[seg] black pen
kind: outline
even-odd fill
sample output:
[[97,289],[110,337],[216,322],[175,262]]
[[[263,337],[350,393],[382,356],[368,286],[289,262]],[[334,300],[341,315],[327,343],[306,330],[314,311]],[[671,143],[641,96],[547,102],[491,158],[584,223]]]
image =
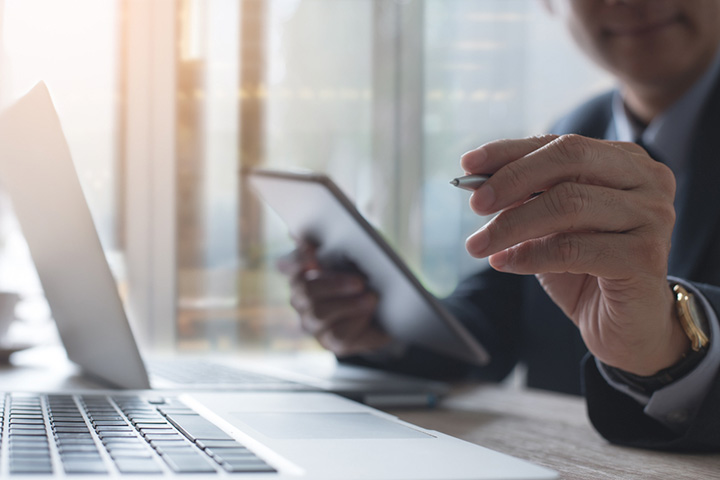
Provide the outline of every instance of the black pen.
[[450,184],[456,187],[471,191],[473,191],[477,189],[490,178],[490,175],[471,174],[456,178],[455,178],[450,181]]

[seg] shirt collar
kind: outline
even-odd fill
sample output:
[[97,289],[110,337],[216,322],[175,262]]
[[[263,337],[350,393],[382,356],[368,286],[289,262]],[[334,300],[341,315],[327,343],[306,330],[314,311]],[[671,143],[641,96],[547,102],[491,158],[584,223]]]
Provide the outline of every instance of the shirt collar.
[[720,49],[707,71],[683,96],[664,112],[656,117],[645,129],[631,118],[628,114],[620,91],[616,91],[612,103],[613,120],[616,139],[620,141],[634,142],[641,138],[643,143],[661,158],[671,169],[677,173],[688,156],[691,145],[691,133],[716,80],[720,74]]

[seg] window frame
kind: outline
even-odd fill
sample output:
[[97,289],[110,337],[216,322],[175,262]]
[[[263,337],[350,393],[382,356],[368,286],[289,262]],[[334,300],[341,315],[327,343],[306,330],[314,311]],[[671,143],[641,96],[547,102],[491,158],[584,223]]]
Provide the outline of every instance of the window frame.
[[123,39],[123,90],[122,94],[124,117],[122,139],[124,154],[122,161],[123,208],[122,217],[126,268],[127,296],[126,307],[132,324],[140,342],[155,349],[174,349],[176,336],[176,292],[177,288],[175,204],[176,200],[175,133],[175,112],[177,3],[173,0],[152,1],[138,0],[126,0],[122,3]]

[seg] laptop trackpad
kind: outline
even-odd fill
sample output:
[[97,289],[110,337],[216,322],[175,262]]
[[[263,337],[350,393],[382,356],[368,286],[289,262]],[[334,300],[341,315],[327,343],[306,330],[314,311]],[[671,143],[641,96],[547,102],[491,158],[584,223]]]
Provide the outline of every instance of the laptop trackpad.
[[430,435],[369,413],[233,413],[232,416],[254,430],[268,437],[276,439],[395,439],[418,438],[435,438]]

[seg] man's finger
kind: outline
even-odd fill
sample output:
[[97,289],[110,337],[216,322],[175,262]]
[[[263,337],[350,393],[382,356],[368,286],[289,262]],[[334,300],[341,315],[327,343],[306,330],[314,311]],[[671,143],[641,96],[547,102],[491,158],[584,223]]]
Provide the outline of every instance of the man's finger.
[[304,309],[295,308],[301,313],[301,324],[304,330],[312,335],[316,336],[321,332],[332,328],[337,322],[355,321],[365,318],[372,318],[377,306],[378,298],[376,294],[370,292],[351,298],[336,299],[321,301],[310,303],[306,303]]
[[490,142],[464,154],[461,158],[461,166],[465,172],[481,174],[492,174],[508,163],[516,160],[546,145],[556,139],[558,135],[545,135],[541,136],[535,136],[522,139],[503,139]]
[[558,233],[541,238],[527,241],[497,253],[489,257],[490,265],[497,270],[518,274],[565,273],[586,274],[611,280],[625,279],[630,276],[659,275],[666,273],[666,261],[670,245],[650,245],[643,241],[640,236],[631,234],[595,233]]
[[312,270],[320,268],[316,253],[316,247],[306,242],[298,243],[298,248],[281,257],[276,261],[276,266],[280,272],[288,276],[293,277],[305,271]]
[[356,296],[367,289],[365,278],[357,274],[317,270],[311,270],[301,274],[291,281],[294,290],[296,287],[313,300],[318,300]]
[[637,154],[647,154],[648,152],[642,147],[636,143],[630,142],[613,141],[609,140],[602,141],[607,144],[612,145],[618,148],[624,149],[630,153]]
[[644,204],[645,197],[632,192],[622,192],[611,188],[566,182],[552,187],[542,195],[517,207],[504,210],[482,228],[467,239],[466,246],[469,253],[475,257],[485,257],[527,240],[544,237],[557,232],[627,232],[646,225],[654,219],[649,217],[655,210]]
[[560,137],[541,148],[521,158],[507,164],[499,170],[472,195],[470,200],[473,210],[480,214],[490,214],[527,200],[535,192],[543,192],[554,185],[567,181],[605,186],[622,190],[633,189],[647,182],[649,176],[658,175],[654,170],[668,169],[644,155],[639,155],[612,144],[575,135],[568,135]]

